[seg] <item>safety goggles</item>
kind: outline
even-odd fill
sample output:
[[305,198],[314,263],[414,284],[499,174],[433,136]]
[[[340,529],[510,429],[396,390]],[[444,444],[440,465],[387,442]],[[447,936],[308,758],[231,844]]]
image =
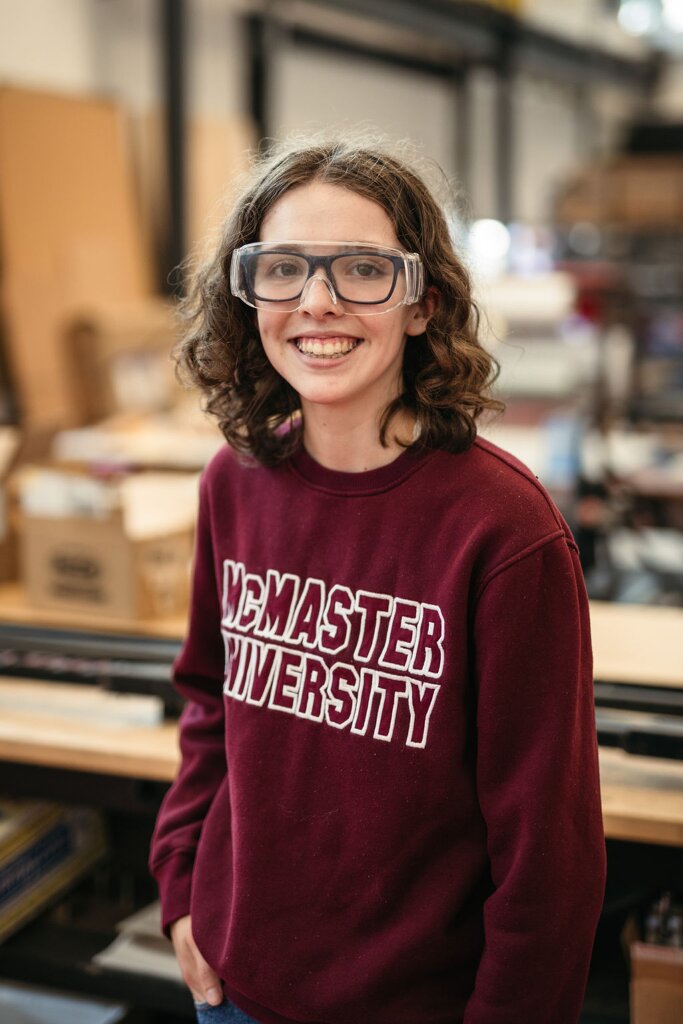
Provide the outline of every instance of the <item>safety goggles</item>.
[[334,304],[341,303],[345,312],[351,315],[376,315],[419,301],[424,291],[424,271],[419,254],[358,242],[334,242],[252,242],[233,251],[230,274],[231,292],[252,307],[286,313],[295,311],[301,307],[310,288],[317,282],[327,288]]

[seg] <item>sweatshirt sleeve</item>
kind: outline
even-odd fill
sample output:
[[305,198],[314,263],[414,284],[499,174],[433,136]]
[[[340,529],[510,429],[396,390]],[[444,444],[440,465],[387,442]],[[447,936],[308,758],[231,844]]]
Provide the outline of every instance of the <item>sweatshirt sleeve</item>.
[[204,819],[226,772],[223,699],[224,649],[222,638],[220,600],[217,585],[205,481],[201,478],[188,631],[181,650],[174,663],[172,676],[174,685],[187,701],[179,722],[181,765],[177,777],[162,802],[152,840],[149,865],[158,884],[162,910],[162,926],[167,935],[171,923],[189,912],[191,882],[195,853]]
[[475,614],[477,697],[477,781],[480,804],[487,826],[487,841],[494,889],[484,906],[485,947],[464,1019],[465,1024],[573,1024],[579,1019],[598,918],[602,907],[606,869],[594,708],[589,609],[578,553],[571,537],[561,536],[527,549],[492,572],[482,586]]

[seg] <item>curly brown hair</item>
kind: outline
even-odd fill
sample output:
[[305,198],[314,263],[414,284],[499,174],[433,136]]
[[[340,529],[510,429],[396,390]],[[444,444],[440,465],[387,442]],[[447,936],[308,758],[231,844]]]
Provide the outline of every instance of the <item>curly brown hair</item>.
[[236,451],[254,456],[262,464],[272,466],[288,458],[301,443],[302,420],[297,392],[278,374],[266,357],[257,328],[256,311],[230,293],[230,265],[234,249],[258,239],[262,221],[275,202],[288,191],[314,181],[342,186],[379,204],[387,212],[402,247],[421,256],[425,270],[425,284],[438,290],[438,305],[424,333],[405,348],[402,391],[385,409],[380,420],[380,440],[384,446],[391,419],[402,410],[411,413],[419,427],[419,444],[459,452],[469,447],[476,436],[476,419],[484,412],[501,413],[505,405],[488,393],[500,370],[497,362],[479,342],[479,311],[472,297],[469,272],[454,250],[445,214],[420,175],[391,153],[351,141],[336,141],[284,147],[260,162],[225,223],[214,255],[195,273],[180,310],[188,326],[174,353],[180,377],[201,389],[205,411],[216,417],[225,439]]

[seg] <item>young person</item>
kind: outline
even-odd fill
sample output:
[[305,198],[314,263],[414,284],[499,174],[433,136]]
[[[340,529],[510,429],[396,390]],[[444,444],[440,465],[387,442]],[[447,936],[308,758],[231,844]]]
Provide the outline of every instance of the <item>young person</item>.
[[339,142],[282,150],[264,163],[232,212],[214,260],[198,275],[188,302],[190,324],[179,361],[201,389],[228,442],[202,474],[189,630],[174,669],[175,684],[188,701],[179,727],[183,764],[159,814],[150,861],[162,899],[163,919],[203,1020],[256,1021],[266,1024],[576,1024],[603,894],[605,865],[594,716],[588,606],[574,538],[537,477],[515,458],[477,435],[476,419],[502,406],[487,394],[496,366],[480,343],[468,275],[450,240],[446,219],[423,180],[401,160],[377,149]]

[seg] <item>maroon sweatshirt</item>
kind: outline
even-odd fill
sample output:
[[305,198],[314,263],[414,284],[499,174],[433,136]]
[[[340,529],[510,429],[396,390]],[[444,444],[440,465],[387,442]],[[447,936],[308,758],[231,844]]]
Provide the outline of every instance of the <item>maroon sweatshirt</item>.
[[190,628],[174,669],[175,683],[188,702],[181,720],[182,768],[160,811],[150,860],[162,898],[164,927],[189,911],[197,944],[236,1005],[265,1024],[575,1024],[579,1015],[604,885],[605,857],[599,788],[588,605],[575,542],[566,523],[536,478],[517,459],[480,438],[464,454],[408,450],[387,466],[357,475],[325,469],[303,451],[277,469],[242,464],[226,446],[202,474]]

